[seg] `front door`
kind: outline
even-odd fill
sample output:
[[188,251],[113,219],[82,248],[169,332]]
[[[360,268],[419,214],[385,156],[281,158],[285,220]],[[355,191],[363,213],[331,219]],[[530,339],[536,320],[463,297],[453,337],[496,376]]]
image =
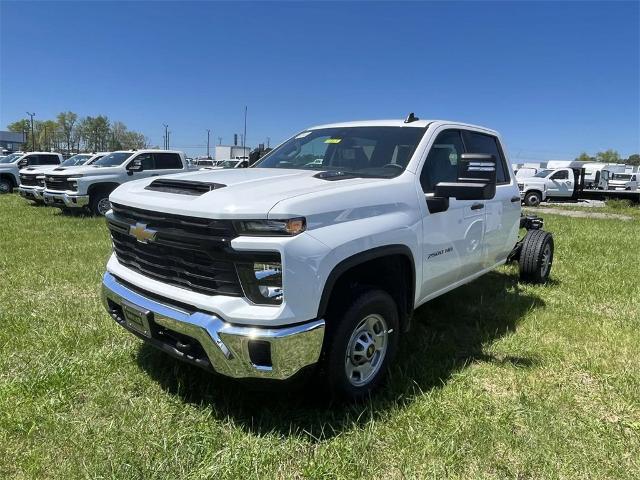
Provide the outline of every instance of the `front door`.
[[449,199],[447,208],[441,211],[433,202],[433,193],[435,185],[440,182],[456,182],[458,173],[458,164],[461,154],[465,152],[460,131],[456,129],[443,129],[435,133],[435,140],[431,146],[420,174],[420,188],[426,200],[422,202],[423,222],[422,254],[423,274],[421,289],[421,300],[430,298],[460,280],[481,270],[484,250],[485,212],[483,203],[479,201],[472,201]]
[[573,184],[572,177],[569,173],[569,169],[560,169],[555,172],[549,177],[549,181],[547,183],[547,195],[553,197],[570,197],[573,193]]

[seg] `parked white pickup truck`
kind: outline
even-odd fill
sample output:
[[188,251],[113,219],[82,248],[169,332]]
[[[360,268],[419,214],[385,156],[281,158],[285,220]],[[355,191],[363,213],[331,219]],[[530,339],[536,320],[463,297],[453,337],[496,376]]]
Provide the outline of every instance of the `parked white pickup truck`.
[[[310,127],[280,145],[251,168],[202,171],[126,183],[110,194],[112,210],[106,214],[114,249],[103,279],[103,303],[113,320],[155,347],[187,362],[233,377],[286,379],[319,366],[332,390],[351,399],[361,398],[381,383],[395,353],[400,335],[408,330],[414,308],[474,279],[511,260],[518,260],[522,279],[534,282],[546,282],[553,259],[553,237],[541,229],[541,219],[522,218],[518,189],[498,132],[457,122],[417,120],[412,114],[406,120],[366,121]],[[520,227],[528,228],[523,240],[517,240]]]
[[45,176],[45,190],[43,194],[45,203],[62,208],[89,208],[94,215],[103,215],[110,209],[109,194],[117,187],[132,180],[187,171],[187,166],[184,153],[178,151],[149,149],[145,150],[115,151],[87,166],[75,167],[71,171],[51,172]]
[[640,173],[614,173],[608,183],[610,189],[615,190],[638,190],[640,183]]
[[0,194],[5,193],[9,193],[20,184],[20,180],[19,176],[21,170],[29,166],[40,166],[59,165],[63,160],[61,153],[47,152],[31,152],[25,153],[21,152],[9,155],[0,160]]
[[572,168],[560,168],[556,169],[548,169],[542,170],[533,176],[522,179],[518,179],[518,185],[521,197],[527,206],[536,206],[547,198],[568,198],[573,196],[576,183],[575,175]]
[[50,172],[57,172],[64,171],[72,167],[83,165],[88,165],[105,156],[108,152],[102,152],[98,153],[77,154],[70,157],[58,165],[52,165],[36,167],[27,167],[20,171],[20,184],[18,188],[19,194],[25,199],[34,201],[36,203],[44,203],[45,175]]

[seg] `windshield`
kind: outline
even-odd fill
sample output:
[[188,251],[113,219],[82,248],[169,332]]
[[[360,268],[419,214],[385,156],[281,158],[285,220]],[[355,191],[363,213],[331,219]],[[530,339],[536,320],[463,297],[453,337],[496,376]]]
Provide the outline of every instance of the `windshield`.
[[232,168],[236,166],[239,162],[238,160],[227,160],[219,163],[217,166],[220,166],[224,168]]
[[7,163],[11,163],[21,157],[25,155],[24,153],[13,153],[9,155],[1,159],[0,158],[0,163],[6,164]]
[[534,177],[544,178],[554,171],[551,169],[545,169],[535,174]]
[[284,143],[261,159],[254,167],[263,168],[282,168],[339,172],[356,176],[391,178],[402,174],[426,129],[418,127],[341,127],[319,129],[302,132]]
[[77,154],[69,158],[60,164],[60,166],[65,167],[80,165],[84,164],[92,155],[86,154]]
[[612,179],[615,180],[623,180],[627,181],[631,180],[631,174],[613,174]]
[[122,164],[126,160],[134,154],[134,152],[113,152],[105,156],[91,164],[92,166],[107,167],[117,166]]

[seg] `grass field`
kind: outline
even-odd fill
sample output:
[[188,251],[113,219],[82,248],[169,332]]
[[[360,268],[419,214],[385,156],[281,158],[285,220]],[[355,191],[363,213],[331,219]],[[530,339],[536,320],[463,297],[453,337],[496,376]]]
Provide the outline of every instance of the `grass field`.
[[546,228],[556,236],[556,258],[549,286],[520,286],[514,266],[506,267],[419,308],[413,330],[403,341],[389,385],[367,404],[356,406],[333,404],[315,387],[293,392],[261,392],[182,364],[146,346],[115,324],[101,308],[98,291],[110,245],[104,220],[63,215],[56,209],[31,206],[14,194],[0,197],[0,478],[138,478],[142,479],[307,478],[640,478],[640,215],[637,208],[614,208],[615,212],[634,216],[634,221],[581,219],[546,215]]

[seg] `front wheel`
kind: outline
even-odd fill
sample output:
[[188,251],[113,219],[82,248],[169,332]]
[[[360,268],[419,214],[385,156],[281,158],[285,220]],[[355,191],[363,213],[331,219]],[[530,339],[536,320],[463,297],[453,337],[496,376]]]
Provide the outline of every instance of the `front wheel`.
[[1,180],[0,178],[0,194],[10,193],[12,190],[12,185],[10,181],[6,179],[2,178]]
[[325,354],[327,380],[333,392],[349,400],[357,400],[365,397],[381,384],[397,349],[399,326],[397,306],[391,296],[383,290],[372,289],[359,294],[344,313],[336,318],[330,319],[332,332],[328,336]]
[[109,200],[109,193],[103,192],[99,192],[91,195],[89,208],[94,215],[100,216],[104,216],[111,208]]
[[540,204],[542,199],[540,194],[537,192],[528,192],[525,196],[524,201],[525,205],[532,207],[536,207]]

